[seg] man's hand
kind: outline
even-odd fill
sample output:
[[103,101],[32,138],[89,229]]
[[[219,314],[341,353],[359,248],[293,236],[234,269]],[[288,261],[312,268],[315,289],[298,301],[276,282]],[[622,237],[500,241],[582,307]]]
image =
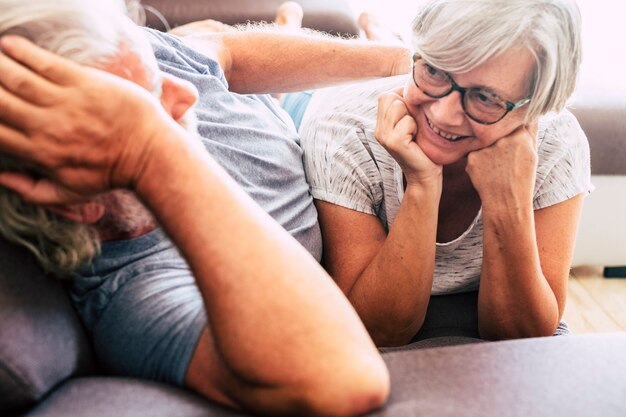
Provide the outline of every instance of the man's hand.
[[537,141],[537,123],[530,126],[521,126],[509,135],[500,139],[490,146],[469,154],[466,170],[473,184],[480,196],[483,206],[487,208],[494,207],[507,210],[513,208],[528,207],[532,202],[537,163],[536,145]]
[[113,188],[131,187],[140,177],[150,153],[157,131],[175,123],[149,92],[135,84],[99,70],[81,66],[61,58],[34,45],[25,39],[7,35],[0,43],[0,152],[22,159],[48,179],[36,179],[13,173],[0,173],[0,184],[13,189],[31,202],[43,204],[66,203]]
[[401,89],[380,95],[378,102],[378,111],[375,136],[379,143],[388,151],[401,167],[408,185],[441,176],[442,167],[432,162],[424,153],[415,141],[418,130],[417,123],[408,111],[401,95]]

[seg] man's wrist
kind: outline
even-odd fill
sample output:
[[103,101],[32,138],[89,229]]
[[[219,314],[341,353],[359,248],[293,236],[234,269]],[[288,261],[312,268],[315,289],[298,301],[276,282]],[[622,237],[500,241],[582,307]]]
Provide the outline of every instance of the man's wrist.
[[165,184],[169,178],[176,178],[175,173],[192,162],[194,152],[191,148],[191,143],[186,138],[187,132],[173,120],[171,124],[163,125],[163,129],[155,132],[143,151],[132,176],[132,187],[137,195],[147,204],[152,206],[155,198],[159,198]]
[[411,51],[407,48],[403,48],[397,47],[396,58],[391,61],[391,65],[389,69],[389,76],[401,75],[409,73],[412,67],[412,56]]

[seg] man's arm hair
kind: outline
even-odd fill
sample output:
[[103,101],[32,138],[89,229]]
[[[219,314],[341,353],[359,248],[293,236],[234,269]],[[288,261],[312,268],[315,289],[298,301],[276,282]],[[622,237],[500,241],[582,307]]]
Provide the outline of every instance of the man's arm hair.
[[239,30],[219,33],[201,33],[182,37],[183,42],[217,60],[223,68],[231,90],[240,93],[279,93],[319,88],[354,80],[389,76],[408,73],[410,66],[410,54],[407,48],[370,41],[335,37],[308,29],[284,32],[271,25],[247,25]]

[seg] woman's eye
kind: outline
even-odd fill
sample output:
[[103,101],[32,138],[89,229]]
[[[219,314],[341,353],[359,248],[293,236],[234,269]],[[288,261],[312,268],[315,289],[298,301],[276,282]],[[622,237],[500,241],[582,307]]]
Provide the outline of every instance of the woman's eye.
[[428,75],[434,78],[441,79],[445,78],[445,74],[441,71],[427,64],[425,66]]
[[447,85],[449,82],[449,78],[445,72],[438,69],[427,64],[424,64],[423,77],[425,82],[435,85]]
[[495,97],[488,93],[483,92],[479,91],[475,91],[474,93],[470,95],[476,102],[482,106],[495,107],[501,107],[500,101]]

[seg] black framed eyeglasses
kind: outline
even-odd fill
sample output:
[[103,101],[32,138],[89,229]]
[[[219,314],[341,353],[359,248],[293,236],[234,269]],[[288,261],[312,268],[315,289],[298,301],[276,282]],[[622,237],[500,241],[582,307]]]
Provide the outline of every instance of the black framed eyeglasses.
[[494,93],[486,89],[478,87],[471,87],[465,88],[458,85],[449,74],[430,65],[417,54],[413,55],[413,80],[415,84],[423,93],[432,98],[438,99],[446,96],[450,94],[454,91],[458,91],[461,96],[461,101],[463,109],[467,116],[478,123],[488,125],[496,123],[504,118],[508,113],[525,105],[530,102],[530,98],[526,98],[514,103],[500,98]]

